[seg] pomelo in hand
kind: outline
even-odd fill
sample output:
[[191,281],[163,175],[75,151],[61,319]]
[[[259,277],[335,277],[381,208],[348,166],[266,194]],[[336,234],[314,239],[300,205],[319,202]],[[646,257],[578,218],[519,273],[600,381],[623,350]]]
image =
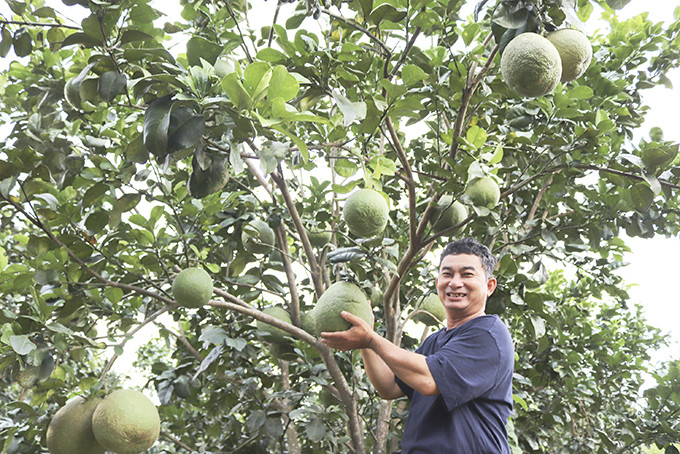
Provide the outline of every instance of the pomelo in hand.
[[328,332],[343,331],[350,327],[350,323],[345,320],[341,315],[341,311],[347,311],[370,323],[372,319],[372,309],[367,297],[365,294],[357,285],[350,282],[342,281],[333,284],[323,293],[317,302],[314,311],[315,315],[316,333]]
[[92,427],[92,415],[102,399],[96,398],[87,400],[81,396],[77,396],[69,401],[56,412],[49,424],[46,436],[46,444],[50,454],[104,454],[105,450],[95,438]]
[[103,399],[92,415],[92,426],[95,438],[104,448],[117,454],[138,454],[150,448],[158,438],[160,431],[160,420],[158,412],[154,404],[141,392],[134,390],[121,389],[115,391]]
[[387,224],[389,212],[389,207],[384,197],[377,191],[368,188],[364,188],[354,192],[346,199],[343,209],[343,217],[351,233],[362,238],[368,238],[382,233]]
[[209,274],[201,268],[195,267],[191,267],[180,272],[175,278],[172,285],[172,292],[173,296],[178,303],[183,306],[193,308],[198,308],[208,303],[213,292],[213,281]]
[[559,83],[562,75],[562,64],[559,52],[549,40],[542,36],[528,31],[519,35],[512,39],[504,49],[501,59],[501,71],[503,78],[508,86],[519,94],[526,97],[538,97],[543,96],[553,91]]

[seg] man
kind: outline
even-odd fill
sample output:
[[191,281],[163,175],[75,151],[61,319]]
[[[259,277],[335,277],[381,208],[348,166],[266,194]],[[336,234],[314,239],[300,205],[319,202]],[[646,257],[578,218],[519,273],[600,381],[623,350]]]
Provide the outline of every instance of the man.
[[365,369],[370,381],[382,398],[391,399],[407,396],[412,401],[402,440],[402,454],[434,453],[439,454],[510,454],[506,425],[512,410],[512,380],[514,357],[513,345],[507,328],[498,316],[484,314],[486,301],[496,288],[497,282],[493,275],[496,259],[486,246],[471,238],[465,238],[449,243],[441,254],[439,274],[435,281],[437,292],[446,312],[446,327],[430,335],[414,353],[398,347],[375,332],[370,324],[345,311],[342,316],[353,325],[347,331],[321,333],[322,341],[331,348],[346,350],[360,348]]

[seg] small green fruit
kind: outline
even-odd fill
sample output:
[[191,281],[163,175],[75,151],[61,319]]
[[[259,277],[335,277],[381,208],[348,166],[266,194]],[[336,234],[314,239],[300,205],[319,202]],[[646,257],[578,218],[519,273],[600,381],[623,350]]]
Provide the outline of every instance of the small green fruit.
[[389,207],[384,197],[377,191],[368,188],[364,188],[352,193],[345,202],[343,209],[343,217],[351,233],[362,238],[368,238],[382,233],[387,224],[389,212]]
[[[467,218],[468,214],[468,210],[463,204],[458,201],[454,201],[452,195],[443,195],[439,200],[431,218],[433,223],[432,231],[439,232],[459,224]],[[464,225],[463,227],[447,232],[447,236],[457,235],[464,230]]]
[[273,247],[275,243],[275,234],[271,227],[265,222],[256,218],[244,225],[241,236],[242,244],[246,250],[252,253],[263,254],[269,252]]
[[[256,323],[257,329],[264,334],[265,340],[275,343],[284,343],[290,340],[290,334],[283,330],[266,323],[259,320]],[[283,307],[277,306],[271,306],[264,309],[262,312],[277,319],[288,323],[292,323],[290,315]]]
[[471,181],[466,188],[465,192],[475,206],[491,208],[495,207],[499,202],[501,193],[498,184],[491,177],[485,176],[487,177],[477,178]]
[[330,242],[332,234],[331,230],[306,229],[307,236],[313,247],[322,248]]
[[193,267],[181,271],[175,278],[172,285],[172,292],[173,296],[178,303],[183,306],[193,308],[198,308],[208,303],[213,292],[213,281],[209,274],[201,268]]

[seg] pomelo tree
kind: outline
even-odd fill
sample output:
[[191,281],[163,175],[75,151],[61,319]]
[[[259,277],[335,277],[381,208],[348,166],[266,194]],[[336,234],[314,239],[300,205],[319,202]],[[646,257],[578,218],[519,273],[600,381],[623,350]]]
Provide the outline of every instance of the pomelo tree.
[[[678,235],[679,146],[655,129],[654,139],[641,130],[647,109],[640,95],[653,86],[669,83],[667,72],[680,66],[680,9],[666,23],[653,23],[643,15],[622,21],[617,14],[627,0],[484,0],[474,3],[453,0],[251,1],[181,0],[179,17],[164,17],[162,5],[143,0],[6,0],[8,14],[1,17],[0,53],[6,63],[0,86],[3,138],[0,159],[0,453],[44,453],[49,419],[74,395],[102,396],[130,383],[113,366],[134,338],[149,339],[139,351],[137,386],[156,399],[161,422],[160,438],[148,452],[388,453],[397,449],[407,401],[379,401],[366,379],[357,354],[333,352],[322,345],[307,324],[317,300],[334,281],[350,280],[372,299],[378,332],[405,348],[414,348],[431,327],[412,321],[424,296],[432,291],[439,249],[458,231],[481,240],[500,257],[493,308],[511,328],[517,353],[511,440],[516,453],[639,452],[648,445],[673,453],[680,433],[680,363],[652,366],[649,355],[665,341],[632,304],[616,269],[624,265],[625,238]],[[522,98],[502,79],[500,60],[506,45],[523,32],[544,34],[569,26],[583,28],[593,47],[593,59],[583,75],[538,98]],[[344,202],[357,189],[377,190],[390,203],[385,230],[365,239],[351,232],[342,218]],[[208,272],[215,286],[209,304],[195,308],[181,306],[173,299],[172,284],[179,271],[196,266]],[[468,215],[456,225],[433,232],[433,217],[442,196],[463,205]],[[466,189],[481,180],[494,182],[501,194],[480,194],[477,205]],[[271,344],[261,324],[280,329],[290,338]],[[332,232],[330,242],[311,242],[308,232]],[[263,310],[272,306],[284,308],[290,317],[274,317]]]

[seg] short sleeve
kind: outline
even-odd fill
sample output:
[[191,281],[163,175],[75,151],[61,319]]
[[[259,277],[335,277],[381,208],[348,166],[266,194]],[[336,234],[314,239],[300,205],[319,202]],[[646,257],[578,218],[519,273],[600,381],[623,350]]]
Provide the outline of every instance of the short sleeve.
[[482,396],[495,386],[501,362],[499,347],[490,332],[484,329],[471,329],[463,332],[451,340],[438,352],[426,358],[428,366],[449,411],[472,400]]

